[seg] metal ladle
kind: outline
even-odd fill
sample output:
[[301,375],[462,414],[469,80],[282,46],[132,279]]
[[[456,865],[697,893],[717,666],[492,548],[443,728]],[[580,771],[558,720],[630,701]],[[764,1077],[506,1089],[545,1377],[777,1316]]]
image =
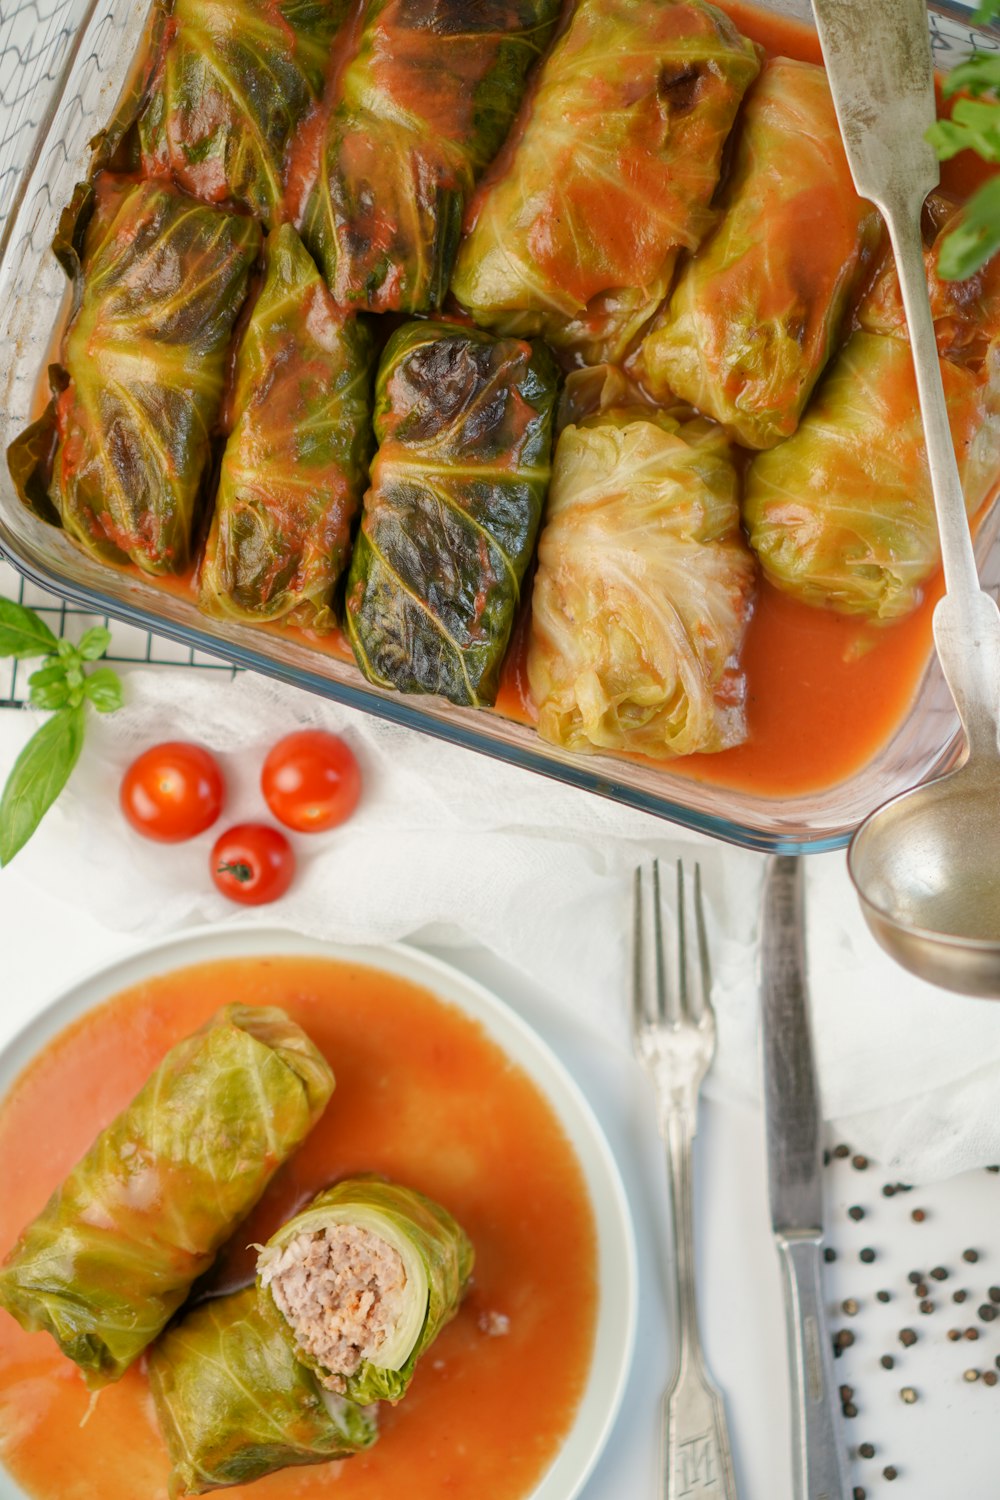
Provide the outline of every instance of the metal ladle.
[[857,192],[881,209],[892,243],[912,346],[947,588],[932,619],[937,652],[968,741],[968,757],[959,769],[892,799],[872,813],[858,829],[848,853],[849,868],[867,921],[878,942],[900,964],[933,983],[968,994],[1000,998],[1000,612],[992,597],[980,589],[965,504],[950,432],[924,269],[920,214],[926,196],[939,182],[938,162],[924,135],[935,118],[933,71],[925,0],[813,0],[813,7],[840,126]]

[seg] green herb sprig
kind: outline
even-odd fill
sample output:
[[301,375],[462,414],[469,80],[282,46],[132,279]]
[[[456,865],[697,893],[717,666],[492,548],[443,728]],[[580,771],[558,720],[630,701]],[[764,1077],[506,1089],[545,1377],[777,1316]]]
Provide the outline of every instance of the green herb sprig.
[[[948,160],[964,149],[971,149],[986,162],[1000,163],[1000,52],[980,51],[951,71],[942,86],[946,99],[960,93],[967,94],[956,102],[950,120],[938,120],[926,134],[940,160]],[[978,271],[1000,248],[1000,176],[984,182],[969,199],[957,225],[942,239],[937,270],[944,280],[963,280]],[[1000,15],[1000,0],[984,0],[972,19],[983,24]]]
[[30,739],[15,762],[0,799],[0,866],[6,866],[27,842],[68,781],[82,750],[88,701],[100,713],[112,712],[121,706],[123,699],[121,680],[110,667],[89,667],[104,655],[110,643],[110,632],[102,626],[89,629],[77,644],[58,638],[32,609],[0,597],[0,657],[24,659],[44,658],[44,662],[29,678],[29,702],[35,707],[54,712]]

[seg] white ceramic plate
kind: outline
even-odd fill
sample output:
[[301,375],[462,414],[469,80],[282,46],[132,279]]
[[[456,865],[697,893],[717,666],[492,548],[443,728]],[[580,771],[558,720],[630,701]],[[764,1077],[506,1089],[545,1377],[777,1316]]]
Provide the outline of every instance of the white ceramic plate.
[[[589,1377],[574,1423],[559,1452],[529,1500],[573,1500],[585,1484],[611,1431],[624,1391],[635,1342],[637,1269],[633,1227],[618,1170],[600,1127],[586,1099],[559,1060],[533,1030],[498,998],[448,965],[408,947],[348,947],[301,936],[283,929],[235,930],[220,926],[168,939],[93,972],[62,993],[9,1042],[0,1055],[0,1096],[5,1094],[23,1068],[71,1021],[115,994],[171,970],[215,960],[268,954],[332,958],[379,969],[420,985],[480,1023],[495,1042],[532,1078],[558,1117],[574,1149],[587,1183],[597,1226],[600,1290],[595,1344]],[[6,1472],[0,1468],[0,1500],[31,1500]]]

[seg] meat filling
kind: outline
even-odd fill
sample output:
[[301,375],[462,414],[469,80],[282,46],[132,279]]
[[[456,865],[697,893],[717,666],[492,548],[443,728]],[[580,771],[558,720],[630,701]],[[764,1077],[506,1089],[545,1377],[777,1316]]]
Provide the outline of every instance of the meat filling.
[[357,1225],[331,1225],[320,1231],[297,1234],[262,1271],[262,1283],[270,1286],[275,1303],[295,1333],[297,1344],[331,1374],[323,1380],[332,1391],[344,1390],[344,1377],[355,1374],[363,1360],[374,1360],[403,1313],[407,1278],[400,1254],[381,1237]]

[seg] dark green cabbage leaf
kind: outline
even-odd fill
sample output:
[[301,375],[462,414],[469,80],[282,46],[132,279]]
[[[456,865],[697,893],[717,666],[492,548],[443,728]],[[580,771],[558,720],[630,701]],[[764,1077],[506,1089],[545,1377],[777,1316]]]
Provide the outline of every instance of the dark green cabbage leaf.
[[200,605],[207,612],[253,623],[284,618],[317,630],[332,626],[332,592],[346,560],[352,522],[366,482],[370,439],[372,340],[366,325],[336,309],[322,279],[294,229],[287,224],[271,234],[266,249],[267,275],[238,351],[232,400],[234,423],[223,457],[214,514],[200,573]]
[[173,1047],[131,1104],[105,1130],[24,1232],[0,1269],[0,1302],[27,1331],[47,1330],[94,1388],[117,1380],[157,1336],[242,1218],[249,1212],[282,1162],[296,1150],[320,1116],[335,1086],[330,1068],[304,1032],[280,1008],[225,1006],[201,1030]]
[[499,148],[519,106],[527,72],[547,43],[560,7],[557,0],[365,0],[360,48],[341,76],[339,104],[331,116],[318,178],[307,200],[301,226],[303,238],[321,264],[337,303],[377,311],[419,312],[439,308],[446,293],[467,199],[478,175]]
[[69,382],[55,406],[58,441],[49,495],[67,532],[97,557],[120,563],[129,559],[152,574],[181,572],[188,565],[200,487],[221,402],[230,338],[260,246],[260,229],[253,220],[193,202],[163,183],[120,181],[106,175],[98,180],[96,208],[84,238],[80,304],[65,338],[62,360]]
[[703,419],[682,421],[646,408],[608,408],[563,430],[558,441],[533,593],[527,667],[541,737],[573,751],[631,751],[659,759],[728,749],[746,739],[745,685],[739,658],[753,603],[755,567],[739,528],[739,483],[731,449],[720,428]]
[[139,128],[143,169],[148,176],[170,176],[193,196],[209,201],[241,204],[271,224],[282,201],[285,151],[294,130],[322,95],[331,46],[349,8],[349,0],[183,0],[160,0],[171,16],[171,37],[162,57]]
[[[258,1282],[262,1298],[278,1313],[293,1340],[296,1356],[316,1372],[322,1385],[363,1406],[382,1400],[397,1403],[405,1394],[418,1361],[457,1312],[474,1264],[474,1250],[463,1230],[444,1208],[416,1191],[373,1175],[345,1179],[325,1191],[271,1237],[258,1258]],[[400,1258],[405,1275],[405,1293],[395,1319],[378,1336],[379,1349],[368,1356],[352,1349],[351,1370],[331,1369],[318,1356],[305,1327],[287,1320],[280,1290],[283,1264],[290,1262],[295,1280],[299,1254],[315,1248],[315,1242],[344,1228],[362,1231]],[[346,1295],[352,1299],[356,1296],[351,1256],[347,1258]],[[331,1310],[337,1310],[336,1289],[324,1280],[323,1289]]]
[[293,1343],[279,1314],[253,1287],[203,1303],[167,1332],[149,1354],[149,1379],[158,1419],[171,1459],[170,1496],[197,1494],[257,1480],[281,1468],[322,1463],[345,1458],[370,1447],[378,1439],[377,1414],[323,1389],[313,1373],[295,1357]]
[[558,377],[546,347],[444,323],[418,322],[401,327],[386,346],[376,383],[375,432],[379,443],[348,578],[346,608],[347,631],[359,666],[369,681],[406,692],[440,694],[458,704],[492,704],[537,531],[550,472],[551,432]]
[[621,360],[631,339],[654,314],[668,292],[680,250],[695,248],[713,221],[709,204],[719,179],[723,149],[744,93],[759,72],[759,51],[722,12],[700,0],[579,0],[567,27],[543,65],[524,131],[495,181],[489,173],[471,214],[472,224],[459,250],[451,291],[478,324],[506,334],[541,335],[590,363]]

